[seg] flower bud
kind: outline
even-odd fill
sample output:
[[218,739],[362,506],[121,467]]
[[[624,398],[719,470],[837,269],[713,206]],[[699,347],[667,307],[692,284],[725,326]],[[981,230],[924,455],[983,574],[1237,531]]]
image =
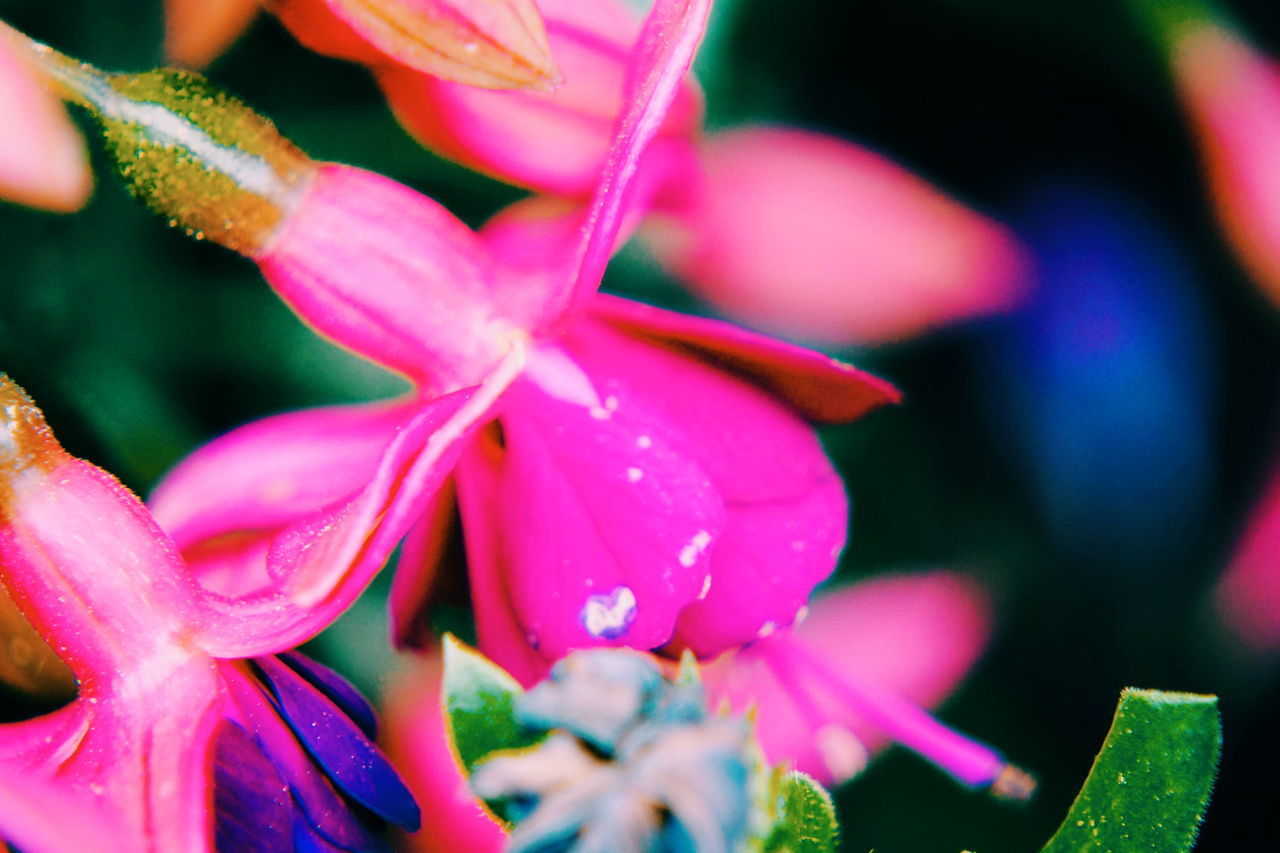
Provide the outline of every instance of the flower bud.
[[175,69],[159,69],[133,74],[108,74],[34,43],[27,43],[32,56],[65,98],[86,107],[102,125],[108,148],[133,195],[197,239],[209,239],[250,256],[266,245],[280,222],[289,211],[315,167],[311,160],[278,132],[272,123],[199,75]]

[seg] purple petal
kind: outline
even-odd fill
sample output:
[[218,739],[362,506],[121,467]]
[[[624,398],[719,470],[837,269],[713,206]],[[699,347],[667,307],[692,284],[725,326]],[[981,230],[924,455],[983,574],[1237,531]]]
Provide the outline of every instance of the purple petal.
[[613,296],[598,293],[590,305],[591,315],[619,329],[654,342],[687,350],[724,368],[745,375],[787,400],[809,419],[838,423],[853,420],[883,405],[900,401],[901,394],[889,383],[821,353],[781,341],[726,322],[677,313]]
[[216,738],[214,773],[215,845],[218,853],[251,853],[255,851],[289,853],[292,849],[292,816],[294,808],[288,787],[253,737],[237,724],[228,719]]
[[370,739],[376,739],[378,726],[376,714],[367,700],[348,682],[340,674],[297,652],[284,652],[277,657],[324,695],[357,724]]
[[378,841],[358,812],[358,806],[344,798],[334,786],[329,777],[299,742],[295,734],[281,717],[279,709],[264,692],[265,688],[256,677],[249,676],[246,662],[222,662],[221,668],[239,709],[262,750],[288,785],[294,801],[298,807],[293,816],[295,839],[298,832],[298,823],[304,822],[331,843],[342,849],[359,851],[374,848]]
[[374,744],[325,695],[288,667],[273,658],[257,659],[256,664],[280,705],[285,720],[311,754],[350,797],[376,814],[411,831],[416,831],[420,825],[420,814],[413,797],[390,764]]

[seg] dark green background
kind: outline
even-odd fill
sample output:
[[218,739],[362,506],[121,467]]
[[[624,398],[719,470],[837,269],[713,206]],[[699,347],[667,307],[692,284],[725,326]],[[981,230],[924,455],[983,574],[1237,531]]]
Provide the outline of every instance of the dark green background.
[[[895,568],[974,566],[999,596],[999,628],[989,653],[945,710],[946,720],[1000,748],[1042,780],[1037,799],[1027,807],[1004,805],[960,789],[918,759],[896,750],[839,793],[847,850],[913,853],[1032,851],[1051,834],[1085,775],[1123,685],[1220,693],[1226,734],[1222,778],[1202,836],[1201,850],[1262,849],[1280,838],[1274,801],[1280,693],[1274,665],[1244,657],[1219,641],[1206,617],[1204,599],[1263,483],[1280,415],[1280,317],[1238,270],[1205,208],[1194,156],[1159,58],[1117,0],[1028,3],[1011,0],[740,0],[721,5],[702,65],[713,126],[761,118],[819,128],[871,144],[999,219],[1027,183],[1047,174],[1086,173],[1158,211],[1189,257],[1217,328],[1213,448],[1218,488],[1192,544],[1157,566],[1126,567],[1122,553],[1088,566],[1051,544],[1015,463],[993,428],[981,360],[984,323],[854,357],[902,386],[908,405],[825,435],[858,503],[844,578]],[[35,396],[66,447],[112,471],[142,494],[184,453],[221,431],[264,414],[300,406],[393,395],[398,382],[318,341],[273,297],[250,263],[214,246],[191,242],[131,202],[96,151],[99,187],[85,212],[58,217],[0,204],[0,366]],[[519,194],[425,154],[400,131],[362,69],[309,54],[265,16],[209,74],[263,112],[312,155],[380,170],[432,194],[473,224]],[[0,0],[0,17],[67,52],[108,68],[141,69],[158,63],[162,27],[159,3],[116,0]],[[372,691],[386,662],[379,603],[366,601],[316,650]],[[608,286],[686,308],[692,300],[630,252],[611,269]],[[1280,10],[1262,1],[1231,5],[1259,42],[1280,55]]]

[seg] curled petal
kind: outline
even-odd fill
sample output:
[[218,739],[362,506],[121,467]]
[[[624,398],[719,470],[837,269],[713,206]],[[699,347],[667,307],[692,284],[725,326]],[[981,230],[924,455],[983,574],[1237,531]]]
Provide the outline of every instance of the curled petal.
[[189,68],[202,68],[223,53],[248,26],[260,8],[261,0],[165,0],[165,53],[170,61]]
[[309,639],[333,621],[361,593],[430,502],[453,467],[463,446],[476,427],[489,419],[493,407],[523,363],[523,352],[513,349],[484,384],[421,403],[384,450],[369,484],[355,496],[301,519],[273,536],[267,553],[265,570],[273,585],[261,593],[240,598],[212,600],[202,636],[206,647],[223,657],[250,657],[284,651]]
[[374,476],[381,455],[401,424],[413,418],[413,403],[345,406],[290,413],[253,422],[213,441],[182,461],[159,485],[149,501],[152,512],[200,573],[202,557],[213,561],[227,550],[215,546],[237,540],[237,552],[252,552],[245,540],[268,537],[280,528],[356,494]]
[[267,281],[304,320],[331,340],[413,379],[418,384],[438,390],[451,390],[480,381],[502,355],[486,327],[491,318],[489,272],[481,244],[471,230],[435,202],[388,178],[350,167],[330,164],[320,167],[303,196],[269,244],[256,258]]
[[533,0],[275,0],[270,8],[304,45],[323,53],[377,66],[394,66],[467,85],[488,88],[547,88],[559,79],[541,16]]
[[[565,79],[552,92],[487,92],[391,66],[378,70],[378,80],[401,123],[426,146],[473,169],[552,195],[582,199],[592,194],[608,149],[614,124],[622,110],[622,97],[629,49],[640,29],[634,15],[617,0],[599,0],[587,3],[558,0],[538,4],[545,15],[550,46]],[[686,147],[701,123],[701,101],[695,87],[686,83],[668,112],[654,146]]]
[[57,99],[42,87],[16,49],[9,28],[0,21],[0,126],[5,130],[0,135],[0,197],[37,207],[58,211],[73,211],[85,203],[92,188],[92,178],[82,140]]
[[610,295],[598,294],[589,308],[594,317],[628,333],[691,352],[726,369],[745,374],[788,401],[810,420],[836,422],[851,421],[885,404],[900,402],[900,392],[887,382],[819,352],[783,342],[725,322],[677,313]]
[[646,231],[659,259],[713,304],[746,323],[788,336],[833,345],[871,345],[909,338],[931,328],[1008,309],[1021,293],[1026,268],[1021,251],[1008,231],[953,200],[908,171],[876,154],[834,138],[798,130],[757,127],[716,134],[704,144],[702,169],[689,203]]

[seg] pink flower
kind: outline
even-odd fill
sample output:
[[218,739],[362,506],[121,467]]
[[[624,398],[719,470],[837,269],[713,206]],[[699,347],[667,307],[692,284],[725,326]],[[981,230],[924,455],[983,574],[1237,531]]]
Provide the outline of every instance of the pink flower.
[[1274,475],[1251,515],[1236,551],[1216,590],[1216,605],[1221,617],[1229,629],[1250,648],[1263,652],[1274,652],[1280,648],[1280,476]]
[[[410,555],[432,537],[432,515],[424,506],[456,460],[456,484],[465,525],[480,632],[485,649],[524,679],[539,674],[513,658],[531,637],[540,652],[535,668],[575,647],[606,644],[653,648],[674,642],[708,655],[751,638],[767,624],[787,625],[832,567],[846,535],[844,489],[803,416],[846,421],[896,397],[888,385],[827,357],[727,326],[596,294],[602,271],[630,212],[641,208],[657,174],[640,158],[663,122],[700,38],[708,3],[662,0],[652,11],[633,63],[627,110],[590,209],[547,217],[544,205],[516,206],[476,235],[431,201],[387,179],[347,167],[323,165],[255,260],[278,293],[318,331],[413,380],[420,392],[405,402],[291,414],[253,424],[218,440],[180,465],[154,494],[153,509],[200,572],[269,587],[277,577],[295,577],[298,555],[331,567],[300,600],[309,604],[375,569],[411,524]],[[431,568],[405,561],[393,597],[402,628],[418,606]],[[352,496],[373,479],[384,496],[351,512]],[[339,527],[350,535],[334,546],[316,545]],[[424,408],[440,413],[432,429],[418,428]]]
[[[1024,276],[1022,252],[1005,229],[955,202],[920,178],[874,153],[829,136],[793,129],[750,128],[701,138],[701,99],[694,83],[685,81],[648,154],[663,163],[669,176],[655,198],[659,216],[644,232],[662,263],[728,315],[761,328],[824,343],[869,345],[895,341],[944,324],[1008,309],[1021,293]],[[542,3],[551,46],[566,80],[556,91],[493,93],[451,83],[392,65],[377,68],[378,79],[400,121],[423,144],[467,166],[550,195],[580,199],[590,194],[607,150],[613,117],[622,110],[618,95],[635,26],[627,9],[617,2],[585,3],[554,0]]]
[[73,211],[85,203],[93,186],[82,140],[54,95],[46,91],[27,63],[12,31],[0,21],[0,127],[5,128],[0,135],[0,197],[31,206],[58,211]]
[[[9,380],[0,378],[0,579],[24,616],[73,672],[80,686],[74,700],[52,713],[21,722],[0,724],[0,833],[34,851],[97,849],[106,843],[82,847],[83,827],[74,819],[62,827],[47,822],[49,808],[89,816],[111,827],[109,849],[123,851],[212,850],[215,842],[257,839],[267,850],[274,838],[319,838],[365,850],[375,836],[353,803],[388,819],[416,827],[417,811],[408,792],[371,742],[371,713],[350,687],[324,669],[296,655],[243,659],[282,650],[288,625],[290,646],[315,633],[311,619],[282,600],[235,600],[209,594],[192,581],[171,542],[132,495],[106,473],[63,452],[31,401]],[[41,808],[25,812],[12,805],[41,795]]]
[[1248,271],[1274,302],[1280,302],[1280,179],[1280,154],[1273,142],[1280,133],[1280,71],[1273,60],[1258,53],[1239,34],[1210,20],[1202,19],[1171,26],[1168,32],[1171,61],[1177,88],[1195,131],[1213,203],[1224,230]]
[[[983,649],[989,629],[989,611],[985,596],[973,581],[953,572],[881,576],[816,598],[810,615],[792,631],[783,630],[700,666],[712,709],[726,701],[738,713],[755,708],[756,731],[768,762],[792,765],[828,785],[839,784],[861,771],[873,753],[887,742],[898,742],[920,753],[969,785],[992,786],[1005,795],[1026,795],[1027,778],[992,751],[946,728],[920,709],[938,705],[971,668]],[[425,853],[465,850],[481,853],[502,849],[503,832],[472,795],[455,755],[450,751],[441,711],[439,654],[420,655],[392,680],[385,706],[387,750],[407,772],[407,782],[427,810],[423,829],[409,838],[410,848]]]

